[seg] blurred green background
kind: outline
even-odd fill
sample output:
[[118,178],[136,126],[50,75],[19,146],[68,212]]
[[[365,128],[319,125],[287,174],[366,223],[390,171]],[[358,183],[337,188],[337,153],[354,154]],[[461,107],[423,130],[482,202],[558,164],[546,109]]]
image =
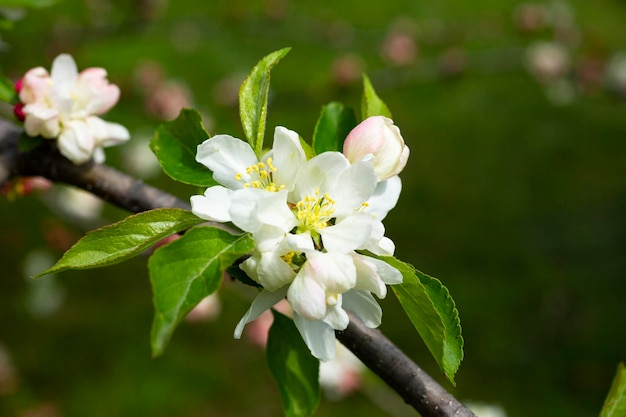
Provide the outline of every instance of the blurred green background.
[[[146,144],[160,120],[174,117],[182,105],[201,109],[208,131],[242,136],[236,98],[239,84],[255,63],[269,52],[290,45],[293,51],[273,70],[268,126],[284,125],[310,139],[321,106],[334,99],[358,108],[364,71],[391,109],[411,152],[400,202],[386,220],[387,234],[396,242],[397,256],[445,282],[458,306],[465,340],[465,356],[454,387],[446,382],[391,294],[384,302],[383,331],[460,400],[497,405],[509,416],[592,416],[598,414],[618,362],[626,359],[626,178],[626,25],[626,2],[619,0],[536,2],[486,0],[481,2],[392,0],[365,4],[361,1],[228,0],[203,2],[188,0],[60,0],[48,7],[24,10],[0,9],[7,18],[0,30],[0,70],[14,81],[34,65],[48,68],[58,52],[72,53],[80,69],[102,65],[122,91],[122,100],[104,119],[126,124],[134,138],[127,146],[107,150],[108,162],[186,199],[198,190],[177,184],[155,171]],[[282,414],[278,393],[258,347],[232,339],[233,328],[246,309],[251,295],[236,284],[225,285],[220,293],[221,313],[216,320],[181,324],[164,356],[151,360],[148,343],[152,309],[145,257],[101,270],[68,272],[34,282],[28,277],[52,263],[85,231],[125,217],[125,212],[84,199],[57,185],[50,190],[0,201],[0,416],[56,417],[113,416],[273,416]],[[360,390],[340,401],[323,400],[317,415],[414,416],[375,376],[367,375]],[[0,116],[11,118],[11,108],[0,107]]]

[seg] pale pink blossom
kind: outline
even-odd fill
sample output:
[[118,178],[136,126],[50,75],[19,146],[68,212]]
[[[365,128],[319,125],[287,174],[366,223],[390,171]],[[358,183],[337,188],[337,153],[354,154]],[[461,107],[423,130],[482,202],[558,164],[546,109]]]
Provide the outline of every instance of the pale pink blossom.
[[571,69],[571,59],[569,50],[565,45],[557,42],[544,42],[535,43],[528,47],[526,54],[527,66],[534,77],[540,82],[548,84],[563,78]]
[[391,64],[399,66],[409,66],[415,63],[419,54],[419,48],[413,37],[409,34],[397,31],[389,34],[385,40],[381,48],[381,54],[385,60],[389,61]]
[[344,143],[343,153],[352,164],[367,158],[371,158],[374,169],[379,181],[383,181],[399,174],[406,165],[409,154],[409,149],[405,144],[399,129],[392,120],[383,116],[373,116],[368,118],[355,127],[348,135]]
[[104,161],[103,147],[119,144],[128,140],[130,136],[128,130],[120,124],[107,122],[98,117],[112,108],[119,99],[120,91],[117,86],[108,82],[106,70],[99,68],[89,68],[79,73],[75,61],[70,55],[60,54],[53,62],[50,73],[42,67],[33,68],[26,73],[16,86],[21,102],[16,105],[15,114],[24,121],[24,129],[29,136],[42,136],[48,139],[56,139],[60,153],[76,164],[84,163],[93,157],[98,162]]
[[338,342],[336,344],[336,355],[332,360],[325,362],[320,362],[319,375],[319,382],[327,397],[332,400],[338,400],[358,390],[362,384],[363,380],[363,374],[366,368],[364,364],[349,350]]

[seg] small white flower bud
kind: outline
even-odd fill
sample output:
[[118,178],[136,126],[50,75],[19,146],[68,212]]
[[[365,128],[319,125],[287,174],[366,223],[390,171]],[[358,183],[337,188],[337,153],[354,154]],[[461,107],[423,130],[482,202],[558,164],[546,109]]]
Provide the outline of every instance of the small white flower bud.
[[374,116],[368,118],[355,127],[348,135],[344,143],[343,153],[352,164],[371,156],[373,165],[379,181],[383,181],[400,173],[407,163],[409,153],[409,149],[405,144],[399,129],[391,119],[381,116]]

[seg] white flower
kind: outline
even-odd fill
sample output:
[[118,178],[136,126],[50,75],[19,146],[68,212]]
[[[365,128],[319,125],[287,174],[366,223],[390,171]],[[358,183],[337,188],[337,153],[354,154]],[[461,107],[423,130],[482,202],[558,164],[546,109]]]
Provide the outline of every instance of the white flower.
[[76,164],[87,162],[93,155],[98,163],[105,159],[101,148],[126,142],[130,136],[128,130],[120,124],[106,122],[97,116],[107,112],[119,99],[120,92],[118,86],[108,83],[106,78],[107,74],[103,68],[89,68],[79,73],[75,62],[70,55],[60,54],[53,62],[50,74],[43,68],[39,67],[29,70],[22,79],[18,86],[24,121],[24,129],[29,136],[39,135],[49,139],[57,139],[57,145],[61,154]]
[[397,175],[405,168],[409,155],[409,149],[405,144],[399,129],[391,119],[381,116],[373,116],[368,118],[355,127],[348,135],[344,143],[343,152],[350,161],[354,163],[368,157],[373,157],[372,164],[380,182]]
[[222,185],[211,187],[201,196],[191,196],[192,212],[204,219],[222,222],[231,222],[254,237],[255,250],[240,268],[264,288],[236,327],[235,337],[239,339],[245,325],[286,297],[293,310],[294,322],[313,355],[322,360],[329,360],[335,356],[335,330],[344,330],[349,322],[348,311],[357,315],[367,326],[376,327],[381,323],[382,312],[372,293],[381,298],[385,297],[387,284],[401,283],[401,272],[383,262],[356,252],[364,249],[376,254],[393,255],[393,242],[384,236],[384,227],[381,221],[395,204],[401,189],[401,182],[397,176],[380,183],[370,157],[352,163],[340,152],[325,152],[307,161],[297,133],[277,126],[272,150],[259,160],[247,143],[226,135],[218,135],[199,145],[196,159],[213,171],[213,178]]
[[196,160],[210,169],[213,173],[213,178],[223,186],[208,187],[203,196],[197,195],[191,197],[192,212],[202,219],[221,222],[232,222],[243,230],[262,236],[271,247],[282,238],[285,230],[289,230],[294,224],[293,216],[286,202],[288,193],[293,190],[298,171],[306,159],[298,134],[282,127],[277,127],[275,131],[273,149],[258,160],[251,147],[245,142],[228,135],[217,135],[199,145]]
[[[246,323],[254,319],[262,308],[270,308],[276,300],[270,295],[286,296],[294,311],[294,321],[313,355],[323,360],[330,360],[334,355],[334,330],[345,330],[349,321],[347,311],[352,311],[371,327],[378,327],[382,313],[371,292],[382,298],[386,295],[386,284],[401,283],[401,275],[396,269],[381,261],[356,253],[360,249],[371,249],[381,254],[392,255],[393,243],[384,237],[384,228],[378,217],[384,217],[392,206],[380,196],[385,195],[395,203],[400,191],[399,179],[380,187],[370,160],[350,164],[343,154],[336,152],[325,152],[306,162],[300,170],[292,192],[285,203],[291,209],[283,223],[282,237],[277,244],[273,236],[268,244],[266,234],[252,233],[258,248],[240,267],[266,289],[240,322],[235,335],[237,338]],[[264,219],[261,214],[257,219],[263,223]],[[275,225],[279,223],[273,219],[269,220]]]

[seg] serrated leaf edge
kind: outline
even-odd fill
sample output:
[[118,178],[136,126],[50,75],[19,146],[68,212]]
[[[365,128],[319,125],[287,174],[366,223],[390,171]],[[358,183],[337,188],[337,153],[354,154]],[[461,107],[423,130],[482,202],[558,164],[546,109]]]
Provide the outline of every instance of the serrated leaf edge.
[[[446,299],[451,300],[452,318],[453,326],[457,329],[460,337],[460,356],[452,368],[450,367],[450,363],[446,360],[447,356],[447,350],[450,346],[449,339],[445,325],[443,331],[443,342],[441,354],[441,370],[449,381],[455,386],[456,384],[454,378],[464,356],[463,348],[464,342],[462,335],[462,329],[460,323],[460,319],[456,305],[448,290],[439,279],[428,275],[416,269],[413,265],[399,260],[393,257],[383,256],[377,257],[384,261],[393,260],[401,263],[410,269],[426,292],[426,289],[420,274],[439,283],[439,289],[443,291]],[[428,297],[432,307],[442,323],[444,323],[442,315],[431,298]],[[392,289],[398,297],[397,289],[392,286]],[[400,303],[404,310],[404,304]],[[435,358],[438,364],[440,362]]]

